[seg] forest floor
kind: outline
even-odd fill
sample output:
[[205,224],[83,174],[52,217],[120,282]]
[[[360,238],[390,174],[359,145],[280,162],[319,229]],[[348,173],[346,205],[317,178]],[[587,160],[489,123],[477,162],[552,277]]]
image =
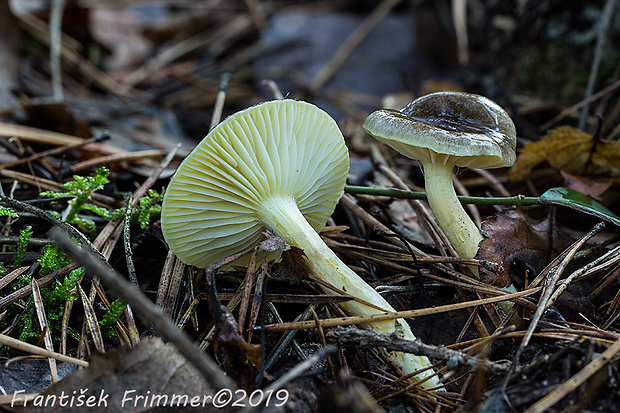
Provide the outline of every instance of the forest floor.
[[[150,411],[175,394],[180,406],[210,410],[398,412],[620,411],[620,283],[620,50],[620,6],[614,1],[328,1],[93,1],[0,1],[0,366],[0,411],[54,411],[64,406],[112,411]],[[345,193],[320,236],[333,251],[396,309],[420,340],[412,342],[364,328],[341,309],[352,297],[328,294],[300,262],[298,248],[283,252],[282,262],[218,265],[203,269],[182,263],[168,248],[160,222],[162,197],[177,167],[209,130],[232,114],[263,101],[282,97],[312,102],[336,120],[349,151],[350,167]],[[450,246],[424,200],[424,177],[419,162],[404,157],[366,133],[362,125],[369,113],[381,108],[400,109],[419,96],[449,90],[488,96],[508,112],[517,129],[517,156],[515,166],[488,170],[459,168],[453,181],[467,211],[485,236],[475,258],[462,258]],[[429,356],[442,388],[430,390],[402,376],[398,368],[384,358],[380,348]],[[509,293],[513,308],[496,304]]]

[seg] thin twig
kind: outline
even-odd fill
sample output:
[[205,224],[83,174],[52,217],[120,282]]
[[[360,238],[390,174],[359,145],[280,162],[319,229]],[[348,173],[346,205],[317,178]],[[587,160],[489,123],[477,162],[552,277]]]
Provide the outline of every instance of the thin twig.
[[105,132],[92,138],[83,140],[83,142],[76,142],[72,144],[65,145],[36,153],[28,157],[7,162],[0,164],[0,169],[5,169],[26,163],[29,163],[45,157],[57,155],[64,153],[71,150],[80,148],[91,144],[100,142],[110,138],[108,134],[109,133]]
[[[36,142],[48,145],[63,146],[79,144],[83,143],[85,139],[70,135],[31,127],[0,122],[0,136],[7,137],[18,137],[20,140]],[[124,153],[125,151],[119,148],[109,145],[101,143],[95,143],[86,145],[86,148],[95,150],[100,154],[115,154]]]
[[[291,330],[282,336],[274,346],[272,351],[266,358],[264,370],[269,371],[274,364],[278,361],[280,357],[288,347],[289,344],[292,344],[294,350],[302,360],[307,360],[308,356],[302,350],[297,342],[294,338],[297,333],[297,330]],[[309,305],[303,313],[297,316],[294,321],[298,322],[307,320],[311,314],[312,305]],[[284,322],[280,319],[278,319],[279,315],[274,311],[274,315],[279,323]],[[267,305],[271,307],[275,310],[275,307],[270,300]]]
[[267,79],[262,81],[262,85],[265,87],[272,97],[273,99],[278,100],[284,99],[284,97],[278,86],[276,82],[270,79]]
[[[587,100],[592,94],[597,77],[606,37],[609,29],[611,19],[615,6],[616,0],[607,0],[600,17],[599,29],[597,35],[597,39],[594,56],[585,93],[584,100]],[[578,129],[583,130],[585,129],[589,106],[589,104],[587,104],[582,107],[579,118]]]
[[620,245],[605,254],[575,271],[565,278],[555,291],[549,301],[547,308],[555,302],[559,297],[568,287],[572,282],[588,273],[593,273],[603,268],[611,265],[620,259]]
[[[31,292],[31,287],[28,285],[0,299],[0,310],[4,309],[7,306],[19,300],[28,296]],[[75,269],[79,267],[77,264],[71,264],[37,280],[40,287],[42,287],[51,283],[55,280],[68,274]]]
[[88,246],[92,251],[101,256],[101,254],[80,231],[71,225],[63,221],[46,211],[31,205],[15,199],[0,195],[0,203],[10,207],[30,213],[46,221],[56,227],[60,228],[78,240],[83,244]]
[[53,0],[50,19],[50,64],[52,80],[53,94],[55,100],[59,102],[63,101],[64,97],[62,81],[61,58],[62,43],[61,40],[63,11],[65,7],[65,0]]
[[225,100],[227,87],[230,77],[230,73],[222,73],[220,80],[220,84],[214,108],[210,126],[209,131],[213,130],[219,123],[221,119],[222,114]]
[[452,0],[451,4],[452,10],[452,16],[454,28],[456,34],[458,49],[458,61],[461,66],[466,66],[469,62],[469,47],[467,29],[467,0]]
[[[4,169],[0,169],[0,175],[14,180],[34,186],[40,191],[45,190],[57,192],[66,192],[70,189],[57,182],[25,173]],[[117,200],[109,196],[94,192],[91,196],[91,202],[99,206],[106,208],[117,206]],[[61,201],[63,197],[55,198],[56,201]],[[73,198],[76,196],[72,196],[69,198]],[[27,203],[31,204],[34,202],[29,202]]]
[[148,193],[148,191],[155,183],[159,178],[164,169],[167,168],[178,152],[181,147],[181,143],[175,146],[175,147],[171,149],[167,156],[163,159],[159,166],[153,170],[151,174],[143,183],[133,194],[133,200],[132,207],[137,207],[140,199]]
[[534,405],[527,409],[524,413],[542,413],[550,410],[552,406],[564,398],[570,393],[576,389],[597,372],[606,365],[620,352],[620,339],[615,342],[582,369]]
[[146,159],[162,157],[169,153],[169,149],[149,149],[147,150],[122,153],[107,155],[85,160],[74,164],[61,171],[61,176],[66,176],[74,174],[81,171],[102,166],[108,166],[119,163],[124,162],[138,161]]
[[254,284],[256,280],[256,271],[257,255],[258,249],[256,246],[250,258],[242,286],[242,295],[240,305],[238,320],[238,326],[240,331],[244,331],[245,322],[249,305],[251,293]]
[[129,278],[134,285],[138,286],[139,284],[133,259],[133,252],[131,246],[131,221],[133,194],[128,194],[125,198],[125,207],[123,225],[123,243],[126,262]]
[[[504,395],[509,381],[525,348],[529,343],[539,322],[547,308],[547,304],[552,296],[557,281],[570,261],[572,260],[576,252],[590,239],[604,227],[604,223],[599,223],[592,228],[589,232],[580,239],[574,243],[562,254],[550,263],[538,276],[530,285],[531,287],[539,285],[544,279],[543,292],[539,300],[531,322],[523,337],[519,347],[513,358],[511,369],[506,376],[504,381],[503,388]],[[563,255],[563,259],[559,260]]]
[[19,340],[3,334],[0,334],[0,344],[8,346],[15,349],[44,357],[51,358],[61,362],[65,362],[77,365],[83,367],[88,367],[89,363],[86,361],[67,356],[59,353],[53,352],[31,344],[23,342]]
[[354,31],[340,47],[335,53],[332,58],[317,74],[313,79],[311,83],[311,89],[317,91],[321,89],[343,65],[351,54],[370,33],[401,0],[383,0],[366,18]]
[[259,31],[263,29],[267,24],[267,20],[264,9],[261,4],[260,0],[244,0],[248,8],[253,22],[256,27]]
[[209,29],[175,44],[168,48],[164,49],[127,77],[124,83],[128,85],[133,86],[141,82],[160,69],[181,57],[196,50],[212,44],[223,39],[230,39],[230,37],[244,33],[251,29],[253,22],[246,12],[242,14],[237,14],[223,24],[219,25],[214,29]]
[[616,89],[620,87],[620,80],[618,80],[596,93],[592,95],[588,98],[581,101],[567,108],[550,120],[538,128],[540,131],[544,131],[562,119],[570,114],[591,103],[601,98],[610,93]]
[[448,361],[452,364],[457,365],[467,366],[471,368],[483,367],[495,373],[499,373],[508,371],[510,362],[501,363],[469,355],[462,352],[450,349],[443,346],[438,346],[426,344],[418,339],[413,341],[398,337],[395,333],[389,334],[383,334],[370,330],[363,330],[349,327],[349,328],[338,327],[329,331],[327,334],[328,341],[332,341],[340,345],[352,346],[365,348],[368,347],[382,347],[389,351],[397,351],[416,354],[417,355],[425,355],[429,357]]
[[523,349],[527,346],[532,335],[545,311],[548,307],[548,303],[554,291],[557,281],[561,276],[568,263],[573,259],[575,253],[590,239],[595,236],[598,232],[604,228],[604,224],[601,222],[593,227],[589,232],[572,245],[565,255],[565,258],[556,266],[550,270],[544,281],[543,293],[538,302],[538,304],[527,331],[520,345],[520,349],[514,359],[517,360]]

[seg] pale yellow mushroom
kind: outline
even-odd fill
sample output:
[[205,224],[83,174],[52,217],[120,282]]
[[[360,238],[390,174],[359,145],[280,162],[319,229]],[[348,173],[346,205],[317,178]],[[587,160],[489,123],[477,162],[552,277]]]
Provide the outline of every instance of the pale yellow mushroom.
[[[204,268],[226,257],[256,245],[263,237],[263,231],[269,229],[288,243],[302,249],[307,259],[307,266],[313,274],[340,290],[388,311],[394,311],[387,301],[338,258],[318,234],[332,213],[343,192],[349,165],[349,155],[343,137],[334,120],[326,113],[312,104],[293,100],[280,100],[262,103],[234,114],[215,127],[181,164],[172,179],[164,197],[161,222],[164,236],[172,251],[185,263]],[[431,366],[427,357],[397,352],[385,353],[406,375]],[[400,320],[373,322],[368,325],[381,333],[397,332],[402,338],[415,339],[406,321]],[[350,315],[366,315],[378,313],[376,309],[355,301],[347,301],[341,305]],[[431,368],[415,376],[417,380],[428,378],[423,384],[427,389],[441,385]],[[324,289],[326,293],[335,294],[329,289]]]

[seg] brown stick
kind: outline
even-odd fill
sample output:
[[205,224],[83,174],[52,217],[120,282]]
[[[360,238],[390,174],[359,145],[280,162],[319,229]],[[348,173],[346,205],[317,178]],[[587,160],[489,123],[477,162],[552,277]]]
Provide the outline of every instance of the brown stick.
[[201,373],[206,381],[217,390],[224,389],[234,390],[235,386],[234,382],[224,375],[215,362],[206,356],[190,338],[177,328],[171,319],[142,293],[115,271],[105,264],[103,260],[90,252],[79,247],[61,230],[54,227],[50,232],[51,237],[56,241],[58,245],[80,265],[84,267],[90,272],[96,275],[106,287],[114,291],[121,299],[127,303],[148,322],[152,324],[154,328],[161,336],[175,345],[188,361],[192,363]]

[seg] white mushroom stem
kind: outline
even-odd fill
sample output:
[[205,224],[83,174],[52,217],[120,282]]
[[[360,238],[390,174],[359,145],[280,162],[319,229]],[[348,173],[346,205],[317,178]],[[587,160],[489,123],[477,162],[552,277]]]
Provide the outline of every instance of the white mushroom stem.
[[477,253],[479,244],[484,238],[477,227],[465,211],[457,197],[452,181],[453,163],[443,164],[437,162],[424,162],[425,188],[429,204],[436,218],[438,224],[450,241],[455,250],[464,258],[474,258]]
[[[425,188],[429,204],[434,214],[438,224],[450,241],[455,250],[464,258],[476,258],[480,242],[484,239],[481,232],[465,211],[456,194],[452,181],[453,164],[447,164],[424,162]],[[513,303],[509,301],[504,301],[497,304],[507,313],[512,308]],[[475,266],[468,266],[474,277],[479,279],[479,269]],[[520,319],[516,315],[510,322],[519,325]],[[507,291],[515,292],[514,286],[510,285]]]
[[[258,212],[259,217],[264,224],[276,234],[288,243],[303,250],[307,258],[307,265],[310,271],[316,276],[340,290],[350,295],[361,299],[387,311],[395,311],[389,303],[337,257],[335,253],[325,244],[319,235],[310,225],[300,211],[293,197],[269,197],[262,203],[262,207]],[[427,357],[398,352],[384,352],[390,360],[400,367],[404,374],[410,374],[430,366],[430,362]],[[400,319],[392,321],[382,321],[367,324],[378,332],[390,334],[396,332],[400,337],[412,340],[416,339],[405,320]],[[340,304],[350,315],[369,315],[381,313],[376,309],[355,301]],[[421,384],[426,388],[434,388],[441,384],[435,375]],[[435,374],[431,368],[415,376],[418,381]],[[323,288],[327,294],[336,294],[331,290]]]

